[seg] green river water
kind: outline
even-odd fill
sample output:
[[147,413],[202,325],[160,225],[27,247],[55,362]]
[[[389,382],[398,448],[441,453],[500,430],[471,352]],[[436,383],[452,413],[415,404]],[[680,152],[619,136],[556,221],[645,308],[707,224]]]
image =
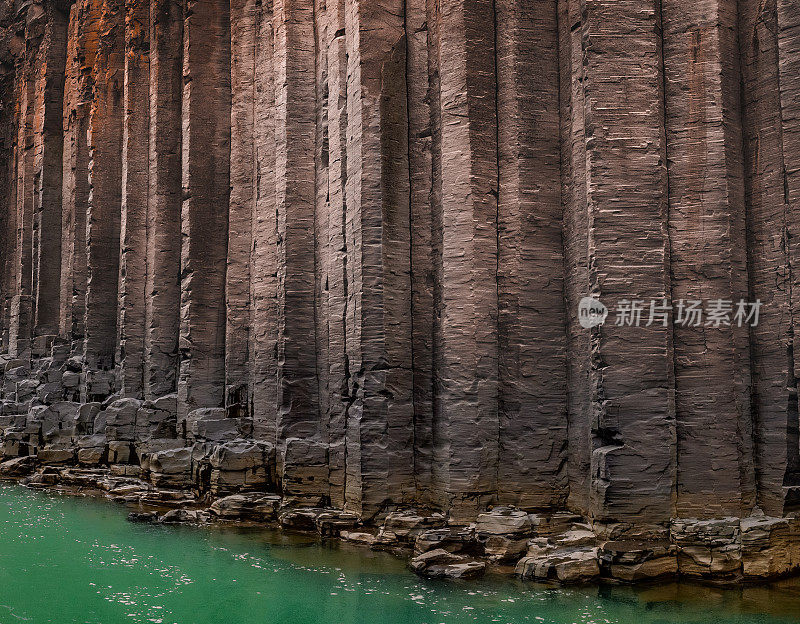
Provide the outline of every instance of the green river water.
[[126,522],[126,508],[104,501],[30,491],[17,486],[0,484],[0,624],[23,622],[69,624],[163,623],[192,624],[398,624],[478,622],[580,624],[662,624],[685,623],[732,624],[779,624],[800,622],[800,584],[797,580],[731,591],[675,584],[654,588],[607,587],[559,589],[498,578],[472,582],[435,582],[418,579],[394,556],[340,543],[262,531],[141,525]]

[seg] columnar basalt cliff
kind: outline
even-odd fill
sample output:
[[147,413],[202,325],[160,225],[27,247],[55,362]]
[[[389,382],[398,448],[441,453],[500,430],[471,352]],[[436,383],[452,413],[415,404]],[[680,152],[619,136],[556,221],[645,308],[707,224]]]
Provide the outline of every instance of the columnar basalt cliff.
[[[141,502],[205,501],[219,518],[269,519],[369,543],[416,546],[415,570],[431,575],[470,576],[483,570],[472,556],[512,565],[523,578],[587,579],[603,575],[628,580],[676,575],[734,579],[777,576],[800,568],[800,348],[800,144],[800,1],[788,0],[3,0],[0,10],[0,313],[4,372],[0,421],[0,473],[13,476],[39,469],[30,482],[99,487]],[[725,321],[685,323],[685,301],[729,303]],[[579,322],[579,301],[590,296],[612,309],[606,323],[587,328]],[[738,302],[761,302],[759,320],[735,318]],[[641,304],[643,322],[624,321],[625,304]],[[651,304],[672,307],[668,318],[653,321]]]

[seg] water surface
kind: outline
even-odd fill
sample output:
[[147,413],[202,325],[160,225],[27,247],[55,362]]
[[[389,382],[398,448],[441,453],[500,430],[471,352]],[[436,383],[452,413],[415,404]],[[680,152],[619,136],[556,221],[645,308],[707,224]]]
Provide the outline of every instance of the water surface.
[[0,624],[23,622],[69,624],[163,623],[168,624],[428,624],[477,622],[579,624],[793,624],[800,622],[800,582],[794,580],[767,586],[728,591],[678,583],[656,588],[600,587],[584,589],[558,589],[498,578],[474,582],[440,582],[417,579],[395,556],[349,545],[264,531],[140,525],[126,522],[126,508],[104,501],[31,491],[17,486],[0,484]]

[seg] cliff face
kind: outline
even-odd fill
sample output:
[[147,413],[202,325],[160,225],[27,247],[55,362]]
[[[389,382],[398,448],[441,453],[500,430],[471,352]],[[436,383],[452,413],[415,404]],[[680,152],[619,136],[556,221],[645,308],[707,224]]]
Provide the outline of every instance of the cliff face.
[[[800,507],[800,427],[794,338],[800,327],[800,5],[794,0],[192,0],[25,0],[0,7],[2,340],[6,352],[2,415],[4,457],[61,451],[66,462],[135,464],[164,451],[183,466],[175,472],[144,468],[209,486],[200,467],[225,441],[248,439],[260,448],[250,487],[275,487],[294,500],[320,501],[368,519],[401,505],[444,511],[452,522],[471,521],[493,504],[546,513],[569,509],[600,525],[666,526],[673,518],[782,517]],[[579,301],[590,295],[612,310],[604,326],[582,327]],[[738,303],[761,302],[759,320],[736,318]],[[705,305],[700,324],[685,323],[685,302]],[[642,323],[625,323],[626,304],[642,305]],[[652,322],[651,304],[673,306],[668,320]],[[713,302],[729,305],[727,321],[713,323]]]

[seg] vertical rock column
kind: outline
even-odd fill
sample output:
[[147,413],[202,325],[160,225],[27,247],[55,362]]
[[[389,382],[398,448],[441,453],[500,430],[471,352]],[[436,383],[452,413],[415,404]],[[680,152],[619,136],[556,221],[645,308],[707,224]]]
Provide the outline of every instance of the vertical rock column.
[[[315,208],[315,51],[313,2],[309,0],[274,0],[275,130],[275,178],[277,226],[278,296],[277,305],[278,337],[278,401],[277,410],[278,468],[286,493],[327,494],[327,459],[320,443],[316,354],[314,286],[315,278],[314,228]],[[313,453],[305,450],[309,444],[315,445]]]
[[[329,210],[329,169],[328,86],[328,15],[326,10],[327,0],[314,0],[314,31],[316,56],[315,63],[315,133],[314,150],[315,184],[314,237],[315,271],[314,288],[315,341],[318,407],[322,441],[327,442],[331,395],[329,391],[329,320],[328,313],[329,273],[331,269],[331,257],[328,232]],[[330,455],[327,462],[330,469]]]
[[530,3],[518,0],[497,0],[497,43],[499,154],[498,261],[500,400],[500,443],[498,463],[499,502],[530,508],[563,508],[567,493],[565,462],[567,454],[566,345],[561,229],[562,217],[560,185],[557,1]]
[[94,67],[94,90],[90,116],[88,137],[90,154],[89,171],[89,194],[86,241],[87,253],[87,276],[84,353],[85,381],[84,393],[87,400],[105,397],[112,392],[112,374],[116,349],[121,207],[122,149],[124,77],[124,8],[121,0],[104,0],[99,26],[100,37]]
[[[800,335],[800,274],[796,269],[800,264],[800,170],[800,13],[796,3],[791,0],[777,0],[777,20],[778,64],[780,99],[784,190],[784,199],[789,212],[790,253],[792,299],[791,303],[792,329],[793,338]],[[795,488],[800,484],[800,423],[796,414],[789,410],[786,427],[787,431],[787,455],[789,463],[784,481],[785,487],[794,489],[793,508],[797,509],[798,499]],[[800,353],[794,350],[793,375],[795,379],[800,378]],[[789,495],[792,490],[786,489],[784,495]]]
[[150,0],[150,19],[149,74],[150,79],[149,168],[147,216],[146,287],[143,380],[145,398],[153,399],[177,391],[179,324],[180,320],[181,188],[182,99],[183,95],[183,3],[179,0]]
[[590,397],[588,375],[589,332],[578,323],[578,307],[580,300],[589,294],[589,284],[587,258],[586,160],[582,55],[582,17],[580,0],[559,0],[560,105],[561,109],[561,194],[563,210],[562,234],[564,253],[564,303],[566,308],[568,427],[568,453],[567,468],[569,484],[569,507],[587,514],[589,509],[591,424],[589,415]]
[[431,103],[428,99],[429,87],[429,70],[427,10],[425,0],[408,0],[405,4],[407,87],[410,223],[410,244],[412,349],[414,453],[415,480],[418,500],[428,504],[431,502],[432,454],[433,375],[434,284],[434,255],[432,247],[432,160]]
[[398,0],[374,1],[348,0],[345,11],[348,65],[347,82],[347,148],[346,219],[348,300],[347,305],[347,347],[352,401],[347,415],[346,506],[366,517],[374,515],[388,498],[399,503],[413,500],[413,389],[411,343],[409,191],[406,67],[403,3]]
[[344,507],[346,423],[350,403],[349,377],[350,367],[347,358],[346,318],[348,297],[347,270],[347,241],[345,232],[347,161],[347,54],[345,19],[346,0],[328,0],[326,7],[327,65],[328,95],[327,99],[328,157],[328,195],[326,228],[329,254],[327,269],[328,288],[327,299],[328,373],[327,377],[328,399],[328,460],[331,503],[338,507]]
[[29,30],[26,29],[27,48],[18,70],[18,90],[19,104],[17,150],[16,235],[16,284],[11,309],[9,351],[12,356],[22,358],[29,357],[32,325],[32,231],[34,188],[34,140],[35,78],[35,46],[31,45]]
[[[614,309],[623,299],[644,301],[669,299],[666,166],[663,122],[662,71],[658,3],[635,0],[586,0],[583,28],[583,64],[587,183],[589,292]],[[663,522],[671,518],[675,436],[672,391],[672,352],[670,323],[615,325],[612,318],[607,324],[592,330],[589,376],[591,390],[592,440],[590,513],[599,522],[632,521],[645,524]]]
[[147,222],[149,187],[149,90],[150,79],[149,74],[149,0],[126,0],[125,8],[124,120],[122,154],[122,181],[120,277],[119,292],[119,375],[118,382],[123,396],[143,398],[145,315],[145,285],[147,269]]
[[254,131],[256,55],[256,39],[258,35],[260,9],[254,0],[232,0],[231,5],[231,78],[232,101],[231,122],[231,190],[229,211],[228,251],[226,281],[226,306],[227,310],[226,341],[226,404],[232,414],[241,415],[249,414],[248,366],[250,351],[250,308],[252,228],[255,199],[255,154]]
[[195,408],[222,407],[224,403],[225,375],[225,279],[229,198],[231,110],[230,67],[231,60],[229,3],[218,0],[190,0],[187,4],[184,24],[182,173],[183,199],[181,218],[182,245],[181,250],[180,370],[178,388],[178,417],[180,422]]
[[[669,218],[672,253],[672,302],[702,300],[706,307],[716,299],[736,303],[748,297],[737,28],[737,3],[732,0],[706,0],[688,4],[675,0],[662,2],[666,96],[666,131],[669,162]],[[700,326],[688,326],[676,320],[674,333],[677,434],[677,515],[685,517],[716,517],[747,513],[754,502],[748,325],[738,326],[731,313],[731,324],[716,326],[705,317]]]
[[61,253],[59,334],[72,342],[73,352],[82,353],[83,348],[87,269],[86,256],[86,220],[89,189],[88,167],[89,163],[88,129],[94,79],[92,71],[99,39],[98,27],[102,4],[102,0],[77,0],[71,7],[69,20],[64,107],[63,177],[62,200],[62,236]]
[[[447,477],[444,462],[445,453],[443,423],[439,411],[441,404],[436,398],[442,349],[442,326],[440,315],[443,294],[442,283],[443,260],[442,251],[443,236],[442,189],[442,119],[440,70],[441,50],[439,4],[436,0],[425,0],[427,29],[428,77],[426,99],[429,109],[431,166],[429,204],[430,214],[430,238],[432,319],[431,344],[431,410],[420,419],[418,414],[415,423],[415,466],[418,495],[421,500],[429,504],[443,506],[445,499],[444,487]],[[420,240],[412,228],[412,272],[414,265],[413,248],[414,242]],[[415,402],[415,409],[422,407],[422,402]],[[418,329],[415,323],[414,332]]]
[[745,195],[748,235],[750,294],[762,302],[764,309],[757,326],[750,329],[755,441],[755,457],[758,506],[769,515],[784,515],[783,485],[792,465],[791,442],[792,422],[796,432],[798,419],[797,382],[794,372],[795,350],[791,301],[793,293],[791,282],[796,260],[789,254],[789,207],[785,199],[782,133],[779,82],[776,2],[739,1],[739,38],[742,68]]
[[437,23],[441,119],[441,211],[441,300],[438,309],[441,339],[437,362],[437,389],[434,437],[440,503],[456,521],[471,518],[486,508],[497,488],[498,436],[498,375],[497,204],[498,182],[494,10],[490,0],[444,0],[440,6]]
[[59,297],[61,261],[61,220],[63,164],[63,107],[67,41],[67,17],[53,0],[45,3],[46,28],[39,52],[39,64],[36,90],[39,107],[35,132],[35,187],[34,224],[36,255],[34,282],[35,309],[34,330],[35,335],[54,335],[58,332],[59,316]]
[[[0,172],[2,183],[0,188],[2,200],[0,207],[4,215],[0,217],[0,231],[4,239],[0,269],[2,273],[0,279],[2,314],[0,329],[2,333],[2,349],[7,352],[9,345],[10,311],[15,281],[16,237],[16,161],[17,109],[18,102],[15,97],[14,105],[7,107],[0,115],[0,139],[2,143],[2,156],[5,164]],[[16,83],[14,74],[10,74],[0,85],[5,93],[16,94]]]
[[275,91],[273,49],[273,9],[271,1],[262,2],[258,15],[258,28],[255,39],[256,71],[254,77],[255,86],[254,115],[255,208],[252,214],[252,248],[250,262],[251,288],[251,315],[250,319],[251,351],[250,384],[252,395],[253,435],[255,439],[275,442],[277,399],[277,297],[278,286],[277,265],[277,233],[275,163]]

